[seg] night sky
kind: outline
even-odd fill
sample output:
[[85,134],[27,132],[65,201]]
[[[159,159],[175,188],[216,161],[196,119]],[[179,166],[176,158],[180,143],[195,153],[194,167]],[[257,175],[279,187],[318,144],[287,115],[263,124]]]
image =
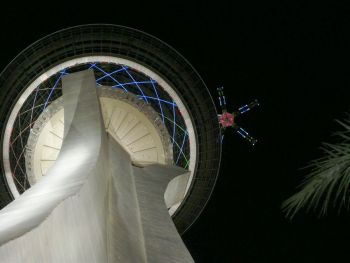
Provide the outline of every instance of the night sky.
[[302,169],[309,161],[322,155],[319,148],[322,141],[335,141],[331,134],[341,128],[333,120],[344,118],[350,107],[350,11],[345,4],[312,5],[304,2],[288,1],[292,4],[239,1],[229,4],[220,4],[216,1],[210,5],[169,4],[164,1],[162,5],[138,4],[134,1],[121,5],[121,1],[106,3],[96,1],[93,6],[86,2],[83,7],[67,5],[62,2],[53,2],[47,5],[6,8],[0,8],[1,33],[0,69],[4,68],[17,54],[31,43],[52,32],[71,26],[88,23],[108,23],[125,25],[150,33],[171,45],[189,60],[203,78],[216,102],[216,87],[224,85],[229,109],[233,110],[254,99],[258,99],[262,106],[239,119],[239,123],[260,141],[253,148],[237,135],[228,131],[225,135],[221,171],[211,199],[200,217],[183,237],[185,242],[196,262],[232,262],[245,263],[276,262],[295,263],[310,262],[349,262],[350,258],[348,247],[350,236],[350,211],[344,211],[339,214],[331,211],[328,216],[319,219],[315,214],[302,212],[292,221],[285,218],[280,208],[282,202],[293,193],[307,171]]

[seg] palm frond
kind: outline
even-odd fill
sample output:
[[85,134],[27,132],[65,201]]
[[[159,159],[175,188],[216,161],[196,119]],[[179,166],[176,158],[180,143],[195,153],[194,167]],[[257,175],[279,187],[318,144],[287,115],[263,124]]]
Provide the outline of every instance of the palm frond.
[[335,133],[342,141],[339,143],[334,144],[328,143],[323,143],[321,148],[323,151],[324,156],[318,159],[311,161],[307,167],[310,171],[303,182],[299,187],[299,191],[282,203],[282,210],[286,213],[286,217],[293,218],[297,212],[304,208],[308,211],[311,209],[318,210],[319,215],[325,215],[331,203],[334,206],[350,206],[350,199],[348,194],[350,185],[350,115],[348,119],[343,121],[337,121],[344,129],[343,131]]

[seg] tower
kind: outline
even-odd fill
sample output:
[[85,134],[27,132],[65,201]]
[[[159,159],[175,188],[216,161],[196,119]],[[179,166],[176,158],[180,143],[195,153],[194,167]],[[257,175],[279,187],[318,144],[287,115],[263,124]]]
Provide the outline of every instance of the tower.
[[126,153],[130,155],[134,167],[146,167],[152,164],[174,165],[189,171],[187,179],[171,181],[165,193],[165,203],[178,231],[182,234],[197,218],[208,200],[216,180],[221,155],[220,132],[215,107],[202,79],[189,63],[173,49],[161,41],[142,32],[120,26],[106,25],[85,25],[57,32],[38,41],[18,55],[0,75],[1,95],[0,117],[4,122],[2,129],[2,139],[3,155],[2,166],[4,177],[3,192],[6,186],[9,194],[2,197],[2,206],[17,198],[49,172],[59,155],[66,126],[64,117],[62,93],[62,80],[73,74],[86,71],[93,72],[100,102],[104,127],[110,137],[114,138]]

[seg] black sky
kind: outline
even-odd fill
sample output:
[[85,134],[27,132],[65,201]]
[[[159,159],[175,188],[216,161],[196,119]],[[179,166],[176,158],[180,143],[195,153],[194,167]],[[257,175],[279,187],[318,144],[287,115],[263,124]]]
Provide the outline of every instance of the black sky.
[[257,97],[261,103],[260,108],[241,119],[241,124],[260,140],[254,149],[234,134],[226,134],[223,149],[223,159],[220,175],[212,197],[202,215],[184,237],[185,242],[197,262],[228,262],[249,263],[272,262],[300,263],[305,262],[348,262],[350,258],[347,248],[350,234],[350,212],[344,212],[339,215],[332,213],[327,217],[319,219],[311,214],[300,213],[294,221],[286,220],[280,209],[281,202],[293,192],[305,173],[301,168],[314,158],[322,156],[319,147],[322,141],[333,141],[331,134],[340,128],[333,119],[343,118],[350,107],[350,56],[349,51],[350,11],[345,2],[312,5],[304,1],[285,3],[235,1],[231,4],[215,1],[210,5],[202,4],[172,4],[165,1],[160,5],[145,3],[115,1],[106,3],[98,2],[92,3],[85,2],[81,6],[60,2],[52,2],[48,5],[21,6],[19,2],[14,7],[0,8],[1,34],[0,69],[4,68],[16,54],[36,40],[57,30],[84,23],[108,23],[125,25],[145,31],[161,39],[174,47],[190,61],[204,79],[214,98],[216,99],[216,87],[224,85],[231,111]]

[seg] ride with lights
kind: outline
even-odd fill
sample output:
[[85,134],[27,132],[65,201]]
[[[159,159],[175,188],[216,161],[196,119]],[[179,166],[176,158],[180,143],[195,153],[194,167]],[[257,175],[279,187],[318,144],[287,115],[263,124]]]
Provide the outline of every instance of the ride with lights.
[[[241,107],[237,110],[231,113],[228,112],[226,106],[226,98],[224,94],[224,88],[222,87],[218,87],[220,88],[217,88],[220,107],[221,107],[221,114],[218,114],[218,119],[222,130],[222,134],[227,128],[231,127],[236,132],[243,138],[249,142],[254,146],[258,140],[253,137],[244,129],[238,125],[237,125],[235,121],[237,117],[242,115],[246,113],[252,109],[260,105],[258,101],[259,100],[254,100],[254,101]],[[221,140],[223,141],[224,136],[223,134]]]

